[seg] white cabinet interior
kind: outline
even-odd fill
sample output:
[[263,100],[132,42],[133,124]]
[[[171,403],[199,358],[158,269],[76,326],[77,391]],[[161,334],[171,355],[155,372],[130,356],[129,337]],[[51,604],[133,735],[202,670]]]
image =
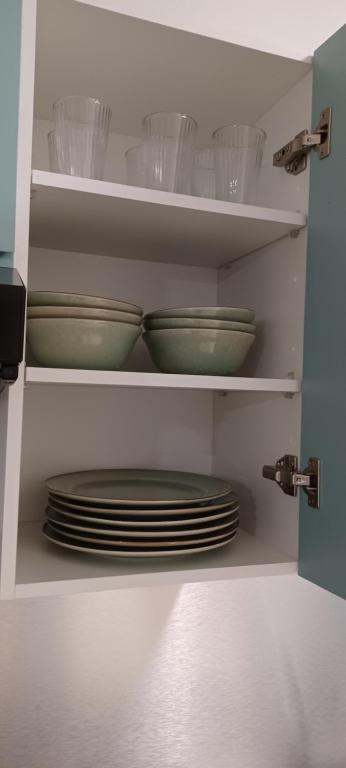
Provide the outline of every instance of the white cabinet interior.
[[[28,257],[28,288],[72,291],[127,298],[149,310],[162,306],[226,304],[254,307],[260,329],[251,355],[234,387],[224,384],[177,376],[168,386],[154,370],[142,340],[137,344],[124,373],[97,376],[97,372],[63,372],[29,368],[15,387],[24,388],[22,447],[10,472],[20,481],[19,528],[16,583],[11,589],[17,596],[61,593],[175,581],[192,581],[290,572],[296,568],[298,506],[294,499],[284,497],[274,485],[261,480],[261,466],[288,451],[299,454],[300,420],[299,384],[302,371],[306,234],[304,227],[308,196],[308,176],[291,177],[270,165],[273,151],[310,123],[311,78],[306,65],[121,16],[70,0],[38,2],[37,57],[33,151],[33,184],[31,246]],[[114,465],[183,469],[228,477],[241,497],[243,533],[221,553],[169,561],[168,567],[84,558],[47,544],[39,532],[45,506],[44,479],[54,473]],[[184,109],[198,118],[204,143],[212,128],[230,120],[258,122],[268,133],[260,187],[259,207],[235,206],[230,215],[224,203],[155,192],[124,187],[123,150],[135,143],[140,131],[140,117],[153,109]],[[70,91],[100,95],[112,104],[114,119],[104,183],[48,174],[47,137],[53,99]],[[17,511],[5,505],[3,551],[10,540],[4,594],[10,596]],[[128,224],[113,228],[106,245],[91,236],[99,215],[103,229],[109,222],[113,204],[126,207]],[[20,401],[9,416],[22,434]],[[129,226],[135,216],[136,238]],[[75,195],[72,207],[67,191]]]

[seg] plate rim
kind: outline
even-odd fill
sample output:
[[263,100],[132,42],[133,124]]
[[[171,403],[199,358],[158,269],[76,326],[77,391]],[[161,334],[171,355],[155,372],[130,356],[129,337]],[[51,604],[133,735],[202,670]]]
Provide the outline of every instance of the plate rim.
[[165,529],[157,530],[149,530],[147,529],[138,531],[138,529],[125,530],[109,529],[105,528],[99,529],[75,525],[58,520],[57,521],[47,513],[47,521],[58,527],[66,528],[73,531],[80,531],[86,533],[101,534],[107,538],[112,536],[116,538],[127,537],[131,540],[133,538],[145,538],[150,539],[169,538],[189,536],[212,532],[216,531],[220,531],[233,525],[234,523],[239,522],[239,515],[237,514],[226,522],[219,523],[215,526],[207,526],[194,531],[194,529],[187,530],[169,530]]
[[201,547],[197,549],[185,550],[178,550],[166,552],[144,553],[133,552],[131,553],[116,552],[116,551],[111,552],[103,550],[93,549],[78,546],[72,544],[64,543],[49,536],[43,526],[42,532],[46,539],[52,543],[65,549],[67,549],[80,552],[84,554],[91,554],[95,556],[106,556],[108,557],[125,559],[130,558],[137,559],[146,558],[164,558],[176,556],[181,556],[193,554],[198,554],[220,548],[227,545],[229,543],[237,536],[238,530],[236,530],[232,537],[225,541],[224,540],[215,544],[205,547]]
[[[166,528],[173,525],[182,526],[186,524],[195,524],[220,520],[239,511],[240,506],[239,501],[236,506],[211,517],[195,518],[186,520],[182,519],[173,521],[169,520],[163,520],[158,519],[149,521],[120,520],[115,520],[103,518],[91,518],[87,516],[79,515],[74,515],[73,513],[62,511],[51,506],[52,511],[61,514],[66,517],[77,518],[78,522],[89,522],[113,526],[119,525],[121,527],[135,528],[137,526],[146,530],[158,527]],[[46,507],[46,514],[49,507]]]
[[[91,470],[83,470],[52,476],[46,479],[45,485],[49,492],[53,492],[57,496],[57,491],[51,488],[51,483],[58,478],[69,477],[76,475],[108,472],[160,472],[164,473],[194,476],[216,480],[228,487],[220,492],[194,498],[190,500],[193,504],[197,503],[222,498],[233,491],[229,482],[217,477],[197,473],[187,472],[176,470],[152,470],[133,468],[116,469],[108,468],[107,469]],[[127,500],[122,499],[93,497],[77,494],[70,491],[63,491],[63,498],[74,499],[85,501],[91,501],[92,503],[101,504],[108,506],[120,503],[126,507],[133,507],[134,504],[139,504],[144,507],[151,506],[171,507],[176,505],[180,501],[188,503],[189,499],[171,499],[167,500],[143,499]]]
[[[203,542],[218,541],[229,537],[239,526],[239,519],[233,523],[230,524],[231,530],[226,533],[220,534],[213,536],[204,537],[201,539],[188,537],[187,542],[179,542],[182,544],[190,545],[202,544]],[[96,539],[91,536],[79,536],[71,533],[65,534],[58,529],[54,524],[48,521],[48,525],[57,533],[77,541],[84,541],[88,543],[98,543],[107,545],[107,540],[102,540],[102,537]],[[114,546],[133,546],[133,549],[138,549],[142,546],[150,550],[150,545],[155,551],[160,545],[165,546],[163,542],[158,542],[156,546],[152,541],[138,543],[137,546],[132,541],[128,542],[119,540],[114,542]],[[167,547],[180,543],[174,541],[172,545],[167,541]],[[111,546],[112,542],[108,544]]]

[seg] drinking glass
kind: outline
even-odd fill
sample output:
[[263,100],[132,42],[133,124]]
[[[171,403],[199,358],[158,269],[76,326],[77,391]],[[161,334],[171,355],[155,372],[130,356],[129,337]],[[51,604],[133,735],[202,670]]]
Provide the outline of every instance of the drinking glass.
[[146,186],[156,189],[189,194],[191,190],[193,155],[197,126],[196,121],[187,115],[173,112],[152,113],[143,119],[144,145],[144,154],[146,170]]
[[212,149],[203,149],[201,150],[195,150],[194,155],[192,185],[192,191],[194,195],[206,198],[215,198],[215,177],[214,154]]
[[81,96],[67,96],[56,101],[53,106],[56,134],[56,141],[58,161],[60,171],[69,175],[99,179],[103,178],[104,168],[108,139],[111,116],[111,110],[109,106],[104,105],[97,99]]
[[258,179],[266,136],[264,131],[254,126],[233,124],[225,126],[214,131],[212,137],[213,141],[216,179],[216,197],[220,200],[241,203],[254,203],[256,199]]
[[59,164],[57,147],[56,134],[55,130],[51,130],[48,134],[47,138],[48,140],[48,145],[49,165],[50,171],[57,173],[60,172],[60,168]]
[[127,184],[135,186],[144,187],[146,186],[146,179],[144,157],[144,150],[142,145],[138,145],[128,149],[125,153],[126,171]]

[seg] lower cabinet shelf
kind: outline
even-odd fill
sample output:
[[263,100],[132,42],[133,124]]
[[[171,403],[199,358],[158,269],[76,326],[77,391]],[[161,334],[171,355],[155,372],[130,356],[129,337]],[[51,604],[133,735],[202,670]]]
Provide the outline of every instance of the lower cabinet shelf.
[[159,373],[115,371],[101,371],[70,369],[63,369],[32,367],[26,367],[26,384],[50,384],[123,387],[146,388],[191,389],[222,391],[254,391],[288,393],[294,394],[300,391],[300,382],[296,379],[257,378],[253,377],[188,375]]
[[103,558],[91,558],[78,553],[73,553],[48,543],[41,533],[41,522],[26,522],[19,525],[16,588],[16,597],[29,597],[68,594],[125,588],[135,588],[220,580],[227,580],[263,576],[272,576],[296,573],[296,562],[283,553],[271,548],[259,541],[253,536],[241,530],[234,542],[217,552],[191,556],[182,558],[178,557],[164,560],[138,560]]

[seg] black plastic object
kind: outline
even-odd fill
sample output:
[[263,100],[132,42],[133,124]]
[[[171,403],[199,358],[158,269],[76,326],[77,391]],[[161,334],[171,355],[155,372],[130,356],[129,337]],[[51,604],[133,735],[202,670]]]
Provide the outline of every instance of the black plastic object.
[[25,307],[26,291],[24,286],[18,273],[15,269],[4,267],[0,267],[0,391],[3,389],[4,385],[13,383],[18,378],[18,367],[23,358],[24,324],[25,326]]

